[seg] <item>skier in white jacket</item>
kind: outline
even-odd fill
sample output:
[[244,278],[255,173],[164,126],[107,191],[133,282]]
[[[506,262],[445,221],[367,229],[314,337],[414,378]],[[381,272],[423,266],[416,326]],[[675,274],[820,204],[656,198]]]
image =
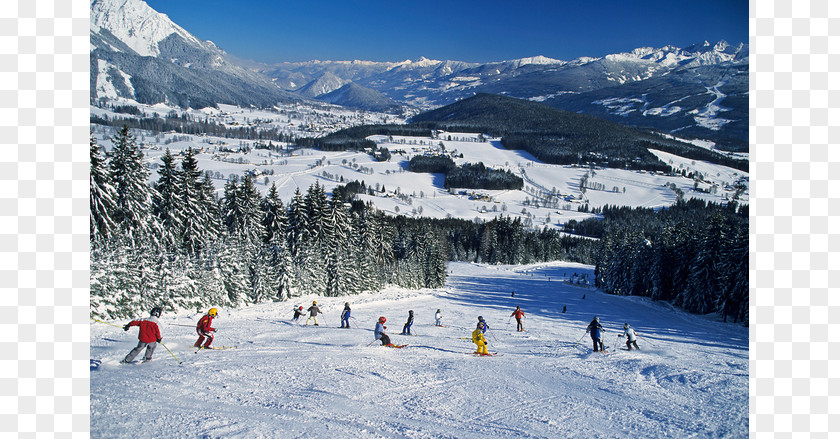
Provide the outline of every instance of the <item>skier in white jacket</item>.
[[624,333],[618,335],[621,337],[626,337],[627,339],[626,344],[627,350],[631,350],[634,346],[638,351],[639,349],[636,341],[637,339],[637,335],[634,329],[630,327],[628,323],[624,323]]
[[442,318],[442,313],[440,309],[438,309],[435,314],[434,316],[435,320],[435,326],[443,326],[441,322]]

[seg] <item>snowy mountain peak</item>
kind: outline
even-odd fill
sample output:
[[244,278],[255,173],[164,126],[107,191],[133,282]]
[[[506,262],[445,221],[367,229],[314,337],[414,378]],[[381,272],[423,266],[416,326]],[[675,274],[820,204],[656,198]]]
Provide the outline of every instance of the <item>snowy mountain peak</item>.
[[98,34],[103,28],[112,34],[141,56],[157,56],[161,53],[158,45],[161,41],[173,34],[179,35],[186,41],[200,47],[203,46],[202,42],[173,22],[164,14],[157,12],[141,0],[91,0],[90,31]]
[[527,65],[542,65],[563,64],[567,63],[564,61],[558,60],[550,58],[540,55],[537,56],[522,58],[509,61],[507,62],[516,65],[516,67],[521,67]]

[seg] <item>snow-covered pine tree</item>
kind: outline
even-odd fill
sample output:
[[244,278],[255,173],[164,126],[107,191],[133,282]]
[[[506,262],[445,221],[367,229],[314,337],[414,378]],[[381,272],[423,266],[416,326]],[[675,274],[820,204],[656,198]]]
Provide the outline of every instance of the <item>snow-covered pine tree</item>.
[[300,188],[296,188],[295,192],[289,203],[287,214],[288,227],[286,233],[287,241],[290,253],[293,258],[298,258],[303,242],[303,232],[308,222],[306,218],[306,214],[303,197],[300,191]]
[[260,208],[261,204],[261,196],[254,184],[253,177],[247,174],[243,179],[239,189],[239,193],[237,200],[240,204],[239,210],[241,213],[239,230],[249,246],[256,248],[261,245],[264,234],[264,230],[262,224],[263,214]]
[[101,154],[95,138],[91,134],[90,139],[90,239],[92,252],[103,245],[111,238],[117,227],[112,217],[116,208],[116,194],[114,189],[108,181],[105,159]]
[[209,226],[213,218],[212,205],[208,204],[202,185],[205,183],[200,180],[202,174],[195,157],[195,150],[189,147],[184,151],[180,170],[177,174],[180,191],[179,202],[180,221],[179,234],[179,241],[186,253],[190,255],[197,255],[206,245],[207,241],[214,238],[213,227]]
[[722,255],[723,245],[726,239],[724,221],[721,215],[716,212],[706,219],[706,226],[699,238],[697,252],[693,258],[685,289],[684,288],[680,302],[683,307],[692,312],[705,314],[715,310],[714,305],[721,293],[722,287],[721,283]]
[[154,238],[153,230],[157,228],[153,222],[151,213],[152,207],[151,195],[153,190],[146,183],[150,174],[143,161],[143,154],[128,127],[124,125],[113,137],[109,165],[109,179],[115,188],[116,196],[116,210],[113,218],[119,226],[121,235],[126,243],[136,246],[145,243]]
[[154,186],[155,192],[152,198],[153,204],[153,213],[156,217],[161,230],[160,244],[169,254],[179,250],[180,244],[178,237],[181,227],[181,220],[183,216],[179,198],[181,191],[176,174],[177,172],[173,157],[168,147],[161,159],[162,165],[158,170],[158,179]]
[[329,211],[324,220],[324,232],[326,260],[326,295],[334,297],[349,294],[359,293],[359,277],[356,270],[358,266],[356,258],[351,257],[351,242],[354,242],[357,234],[352,225],[349,215],[344,206],[342,200],[333,199],[329,206]]
[[263,241],[266,244],[279,247],[281,246],[285,247],[286,243],[285,232],[288,226],[287,216],[282,202],[279,197],[275,182],[272,185],[261,203],[260,208],[262,212],[262,218],[261,222],[264,230]]

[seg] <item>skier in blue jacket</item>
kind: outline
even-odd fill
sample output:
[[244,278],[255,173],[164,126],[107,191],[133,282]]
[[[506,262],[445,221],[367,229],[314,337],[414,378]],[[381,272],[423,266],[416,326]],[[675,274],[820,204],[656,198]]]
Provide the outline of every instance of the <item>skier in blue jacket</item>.
[[349,302],[346,302],[343,310],[341,314],[341,328],[350,328],[349,320],[351,311],[350,307]]
[[604,352],[604,346],[602,340],[602,333],[604,330],[599,321],[599,317],[595,316],[592,322],[588,325],[586,329],[589,333],[593,341],[593,351],[597,352],[599,351]]
[[411,332],[411,326],[413,325],[414,315],[413,310],[410,310],[409,313],[408,319],[404,326],[401,334],[399,335],[412,335]]
[[482,334],[487,333],[485,332],[489,329],[489,325],[488,325],[482,315],[478,317],[479,323],[479,324]]

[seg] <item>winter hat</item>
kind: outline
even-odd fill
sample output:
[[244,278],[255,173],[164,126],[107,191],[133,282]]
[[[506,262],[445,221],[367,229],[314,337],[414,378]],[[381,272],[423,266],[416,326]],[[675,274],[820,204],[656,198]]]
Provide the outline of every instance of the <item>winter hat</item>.
[[599,317],[595,316],[594,319],[595,322],[599,322]]
[[625,329],[629,328],[629,324],[628,323],[624,323],[624,327]]

